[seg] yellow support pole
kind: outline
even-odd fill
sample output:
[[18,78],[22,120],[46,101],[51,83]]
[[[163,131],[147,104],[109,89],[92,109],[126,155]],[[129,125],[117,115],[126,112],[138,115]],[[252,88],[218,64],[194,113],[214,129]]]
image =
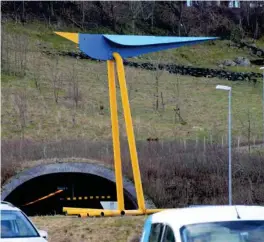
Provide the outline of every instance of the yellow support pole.
[[97,216],[104,217],[120,216],[123,214],[118,210],[102,210],[99,214],[95,211],[94,213],[93,211],[89,212],[89,216],[92,217],[99,217]]
[[135,185],[138,203],[139,210],[144,211],[145,211],[145,205],[142,185],[140,171],[139,167],[137,154],[135,140],[133,127],[131,114],[128,95],[126,83],[125,74],[122,57],[117,53],[113,54],[115,60],[117,64],[117,72],[120,86],[121,96],[123,108],[126,127],[126,131],[127,133],[131,160],[132,166]]
[[118,118],[117,105],[116,94],[115,75],[115,71],[114,67],[115,65],[113,60],[108,60],[107,62],[108,74],[109,90],[110,108],[111,112],[112,132],[113,145],[114,157],[114,162],[116,181],[117,198],[118,206],[118,210],[123,211],[124,209],[124,196],[123,189],[122,168],[121,157],[120,146],[119,133]]
[[144,214],[144,211],[140,210],[125,210],[125,215],[130,216],[132,216],[135,215],[133,216],[142,215]]

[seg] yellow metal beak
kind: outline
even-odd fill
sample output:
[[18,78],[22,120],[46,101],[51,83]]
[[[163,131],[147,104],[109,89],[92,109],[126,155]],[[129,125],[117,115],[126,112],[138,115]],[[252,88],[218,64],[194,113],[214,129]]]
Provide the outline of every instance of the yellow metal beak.
[[53,32],[56,34],[69,40],[77,44],[79,44],[79,34],[77,33],[61,32]]

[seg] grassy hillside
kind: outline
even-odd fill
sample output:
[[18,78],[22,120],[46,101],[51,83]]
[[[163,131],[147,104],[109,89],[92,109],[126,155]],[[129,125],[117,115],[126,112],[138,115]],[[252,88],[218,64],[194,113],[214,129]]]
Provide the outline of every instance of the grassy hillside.
[[[76,50],[76,46],[52,33],[53,29],[38,23],[23,25],[10,23],[4,24],[2,40],[2,139],[19,139],[23,133],[25,138],[37,140],[51,140],[82,137],[92,140],[111,139],[111,127],[109,109],[107,76],[106,63],[98,63],[86,60],[78,60],[68,57],[48,56],[39,51],[44,49],[61,50]],[[257,136],[262,125],[261,92],[261,84],[257,83],[254,87],[252,83],[226,81],[215,78],[211,79],[172,75],[166,72],[152,72],[127,68],[127,79],[136,136],[137,139],[145,139],[149,137],[158,137],[162,139],[187,138],[193,139],[210,135],[221,136],[226,134],[227,122],[227,93],[215,90],[215,84],[232,85],[233,89],[233,133],[247,138],[249,131],[251,136]],[[213,44],[202,44],[189,48],[185,48],[148,55],[144,57],[156,62],[162,61],[174,62],[178,64],[191,64],[197,66],[215,67],[219,60],[230,59],[240,56],[249,56],[248,51],[228,46],[227,41],[218,41]],[[121,135],[125,135],[125,129],[123,119],[122,110],[118,109],[121,125]],[[259,71],[257,67],[244,68],[243,71]],[[175,112],[175,108],[180,108],[180,117]],[[158,109],[156,108],[157,99],[159,103]],[[64,31],[75,31],[66,28]]]
[[[2,96],[2,140],[25,138],[44,142],[54,140],[69,139],[76,140],[68,144],[49,144],[47,151],[48,158],[77,156],[112,162],[112,152],[98,142],[89,146],[78,137],[89,141],[101,141],[111,140],[111,127],[109,109],[106,63],[99,63],[86,60],[78,60],[68,57],[48,56],[40,52],[44,49],[51,49],[55,52],[65,50],[76,50],[76,46],[52,33],[55,28],[48,28],[38,23],[22,25],[9,22],[4,25],[2,37],[2,70],[1,74]],[[226,140],[227,126],[227,93],[215,90],[216,84],[233,85],[233,134],[247,139],[248,136],[258,138],[262,129],[261,83],[232,82],[213,78],[209,79],[172,75],[166,72],[153,72],[130,68],[126,68],[127,79],[136,139],[144,140],[150,137],[158,137],[163,140],[185,138],[194,139],[212,135]],[[138,146],[140,163],[143,176],[144,192],[155,197],[157,205],[178,206],[179,204],[224,203],[226,198],[226,150],[209,149],[203,150],[202,146],[195,151],[179,151],[173,146],[176,142],[166,145],[162,143],[154,144],[153,151],[146,142]],[[48,231],[51,242],[92,241],[127,241],[135,234],[140,234],[145,217],[136,217],[84,219],[60,216],[31,218],[38,227]],[[228,41],[216,41],[215,44],[205,44],[143,56],[144,60],[156,62],[173,62],[181,64],[216,68],[219,61],[242,56],[253,58],[248,51],[229,46]],[[234,153],[234,184],[235,198],[238,203],[262,203],[262,154],[250,156]],[[12,159],[24,169],[29,162],[21,163],[23,159],[30,161],[29,165],[40,164],[32,161],[45,154],[43,146],[25,148],[18,144],[13,146],[11,141],[11,145],[4,149],[6,168],[10,168]],[[129,165],[129,157],[127,149],[122,149],[122,158],[127,176],[131,178],[131,169]],[[119,109],[121,135],[126,136],[122,110]],[[236,71],[259,71],[257,67],[253,66],[248,68],[232,68]],[[180,108],[180,117],[174,111]],[[64,29],[64,31],[76,31],[76,29]],[[165,188],[176,188],[173,192]],[[120,94],[118,100],[120,109]],[[97,32],[108,31],[103,29]],[[24,157],[23,152],[29,155]],[[157,99],[159,106],[157,110]],[[54,152],[50,147],[54,147]]]
[[[246,57],[250,59],[254,59],[257,58],[245,49],[240,49],[233,46],[231,41],[224,40],[226,41],[215,41],[189,47],[183,47],[176,49],[169,50],[156,53],[153,53],[141,56],[142,59],[153,60],[165,62],[173,62],[177,64],[200,66],[201,67],[208,67],[216,68],[220,62],[227,59],[233,59],[239,56]],[[28,23],[25,25],[9,21],[3,25],[5,32],[26,36],[32,41],[40,42],[58,51],[76,51],[76,46],[75,44],[60,37],[54,34],[53,31],[78,32],[83,32],[79,29],[69,27],[61,29],[60,27],[52,26],[47,26],[39,22]],[[257,66],[253,66],[251,67],[226,67],[233,71],[250,71],[261,72]],[[115,33],[106,28],[101,27],[96,30],[88,31],[86,33],[102,33],[113,34]],[[264,37],[258,40],[248,40],[254,43],[260,48],[264,48]]]

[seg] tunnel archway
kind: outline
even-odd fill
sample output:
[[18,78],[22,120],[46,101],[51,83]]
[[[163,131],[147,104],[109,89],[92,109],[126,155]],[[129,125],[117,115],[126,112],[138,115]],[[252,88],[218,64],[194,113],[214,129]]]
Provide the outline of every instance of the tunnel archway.
[[[23,171],[10,179],[2,188],[2,200],[10,202],[24,211],[28,215],[45,215],[62,214],[62,207],[104,208],[104,204],[110,204],[116,201],[116,188],[114,171],[101,165],[94,164],[83,162],[66,162],[62,163],[45,164],[33,167]],[[134,186],[132,182],[125,178],[123,179],[124,189],[125,209],[137,209],[136,194]],[[153,208],[154,204],[147,198],[146,203],[146,208]]]

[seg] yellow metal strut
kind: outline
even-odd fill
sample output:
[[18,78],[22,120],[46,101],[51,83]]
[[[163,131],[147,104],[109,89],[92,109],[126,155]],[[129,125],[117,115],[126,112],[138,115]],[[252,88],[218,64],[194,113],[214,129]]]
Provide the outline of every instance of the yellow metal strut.
[[117,106],[116,93],[115,72],[114,68],[115,64],[113,60],[108,60],[107,62],[109,89],[110,108],[111,112],[112,132],[113,145],[114,157],[114,162],[116,181],[117,196],[118,206],[118,210],[123,211],[124,209],[124,198],[123,189],[122,168],[121,156],[120,147],[119,133],[118,118]]

